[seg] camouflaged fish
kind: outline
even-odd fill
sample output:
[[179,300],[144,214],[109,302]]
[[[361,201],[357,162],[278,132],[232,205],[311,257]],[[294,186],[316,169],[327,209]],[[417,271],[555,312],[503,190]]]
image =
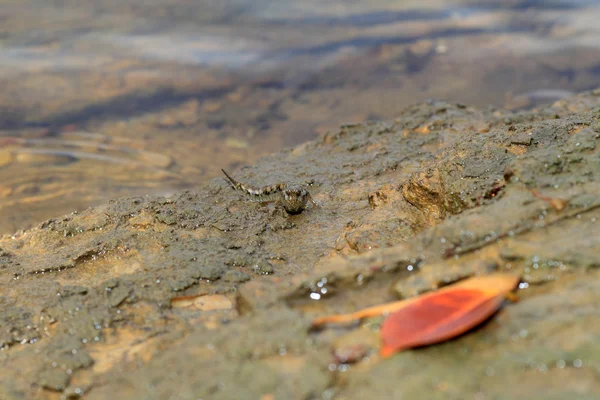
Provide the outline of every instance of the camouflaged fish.
[[299,214],[306,208],[307,202],[310,202],[313,206],[317,206],[310,194],[305,188],[299,185],[288,186],[287,184],[281,183],[261,188],[255,188],[251,186],[243,184],[230,176],[223,168],[222,171],[227,178],[233,189],[240,194],[251,201],[256,202],[278,202],[282,204],[287,213],[294,215]]

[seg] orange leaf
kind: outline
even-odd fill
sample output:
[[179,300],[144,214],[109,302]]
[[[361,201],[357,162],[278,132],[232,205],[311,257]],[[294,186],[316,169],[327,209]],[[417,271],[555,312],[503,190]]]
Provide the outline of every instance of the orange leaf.
[[489,291],[489,296],[501,295],[505,296],[516,287],[520,279],[512,275],[498,273],[485,276],[473,277],[445,287],[437,291],[400,301],[387,303],[371,307],[348,314],[339,314],[315,318],[312,323],[312,328],[316,328],[329,323],[348,323],[363,319],[397,311],[408,306],[413,303],[427,298],[430,296],[438,295],[457,288],[471,288]]
[[548,202],[555,209],[560,212],[562,210],[566,207],[567,203],[565,200],[558,198],[554,198],[542,195],[540,192],[535,189],[530,190],[534,196]]
[[498,273],[485,276],[473,277],[445,287],[436,291],[408,299],[379,305],[348,314],[326,316],[314,319],[312,324],[313,328],[330,323],[346,323],[387,313],[391,313],[382,325],[381,334],[383,345],[381,351],[382,356],[387,357],[395,352],[414,347],[438,343],[455,337],[477,326],[493,315],[501,306],[506,297],[514,301],[516,296],[510,293],[521,280],[516,276]]
[[381,335],[383,343],[380,354],[385,357],[389,356],[395,352],[410,348],[438,343],[458,336],[472,329],[491,317],[502,305],[505,297],[515,288],[519,281],[518,277],[497,274],[484,277],[471,278],[429,294],[418,297],[393,313],[383,322],[381,329]]

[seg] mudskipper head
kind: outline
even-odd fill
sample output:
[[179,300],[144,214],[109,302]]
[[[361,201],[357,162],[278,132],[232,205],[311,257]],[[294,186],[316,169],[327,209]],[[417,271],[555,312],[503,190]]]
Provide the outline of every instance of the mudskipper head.
[[307,190],[300,186],[294,186],[286,188],[283,192],[282,201],[283,206],[287,213],[294,215],[296,214],[300,214],[306,207],[307,202],[310,200],[310,195]]

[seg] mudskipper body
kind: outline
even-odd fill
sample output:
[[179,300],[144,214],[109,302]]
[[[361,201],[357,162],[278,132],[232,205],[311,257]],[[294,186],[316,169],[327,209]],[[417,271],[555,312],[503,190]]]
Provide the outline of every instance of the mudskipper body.
[[305,188],[299,185],[289,185],[285,183],[280,183],[273,185],[257,188],[241,183],[230,176],[227,172],[222,169],[233,189],[244,197],[254,202],[277,202],[281,204],[287,213],[292,215],[299,214],[304,210],[309,202],[314,206],[317,206],[310,194]]

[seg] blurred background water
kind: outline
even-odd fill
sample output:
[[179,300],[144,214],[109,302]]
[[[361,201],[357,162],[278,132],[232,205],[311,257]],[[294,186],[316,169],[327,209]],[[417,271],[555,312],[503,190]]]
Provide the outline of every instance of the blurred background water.
[[405,106],[432,97],[479,106],[523,109],[560,99],[574,92],[600,87],[600,2],[588,0],[395,1],[391,0],[219,0],[0,0],[0,235],[35,225],[43,220],[121,196],[168,193],[197,186],[224,168],[235,169],[271,152],[309,140],[344,123],[395,118]]

